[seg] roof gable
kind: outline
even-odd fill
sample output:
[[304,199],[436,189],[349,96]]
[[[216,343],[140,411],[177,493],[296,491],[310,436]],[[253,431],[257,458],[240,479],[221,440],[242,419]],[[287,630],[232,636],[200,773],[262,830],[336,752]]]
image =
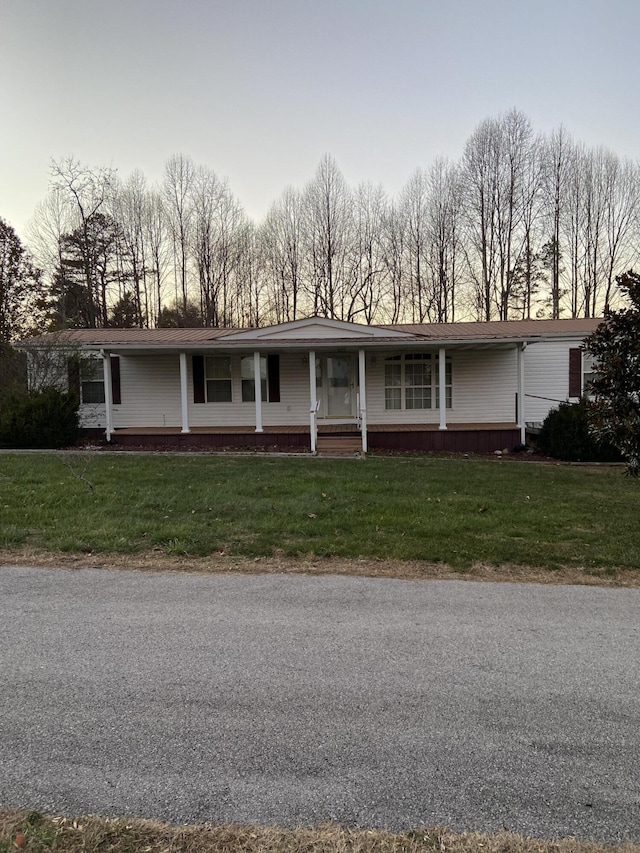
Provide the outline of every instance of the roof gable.
[[387,339],[391,337],[403,338],[414,337],[410,333],[396,329],[383,328],[318,317],[310,318],[283,323],[272,326],[238,331],[229,335],[227,339],[231,342],[249,341],[292,340],[300,341],[324,339],[348,340],[349,339],[360,340],[364,339],[373,341],[377,338]]

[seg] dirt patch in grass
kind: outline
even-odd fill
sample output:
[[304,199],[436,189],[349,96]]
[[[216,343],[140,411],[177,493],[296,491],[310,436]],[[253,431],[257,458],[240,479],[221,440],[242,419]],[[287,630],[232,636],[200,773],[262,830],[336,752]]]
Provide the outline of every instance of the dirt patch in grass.
[[335,574],[366,577],[379,577],[412,580],[457,580],[554,584],[572,584],[596,586],[640,588],[640,574],[634,570],[586,569],[571,567],[558,567],[550,568],[515,565],[494,566],[478,562],[467,570],[458,570],[440,562],[358,559],[330,557],[321,558],[311,555],[294,558],[279,555],[255,558],[219,554],[204,558],[181,556],[170,556],[159,550],[134,555],[118,554],[73,554],[25,548],[0,550],[0,565],[14,565],[73,570],[86,568],[154,572],[185,572],[203,574],[237,573],[250,574],[299,574],[320,575]]
[[442,827],[426,828],[403,834],[395,834],[380,830],[354,830],[332,825],[309,828],[290,829],[229,824],[225,825],[173,826],[157,822],[137,819],[110,819],[95,817],[68,818],[43,816],[35,812],[4,810],[0,812],[0,853],[19,850],[37,853],[54,849],[60,853],[98,853],[103,850],[112,853],[169,853],[230,853],[235,850],[244,853],[348,853],[422,853],[429,850],[438,853],[614,853],[640,853],[640,844],[607,845],[581,841],[571,838],[555,841],[538,840],[503,831],[495,834],[455,833]]

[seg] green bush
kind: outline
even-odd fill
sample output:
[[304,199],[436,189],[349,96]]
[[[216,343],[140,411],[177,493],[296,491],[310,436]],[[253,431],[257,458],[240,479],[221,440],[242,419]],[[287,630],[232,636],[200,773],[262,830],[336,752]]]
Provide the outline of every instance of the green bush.
[[0,412],[0,446],[16,448],[44,448],[51,449],[69,446],[76,443],[79,436],[78,413],[78,396],[72,393],[63,393],[54,389],[48,389],[43,391],[29,394],[23,397],[14,397],[4,403]]
[[589,404],[587,398],[582,398],[577,404],[561,403],[558,408],[550,411],[543,424],[538,439],[538,447],[543,453],[561,460],[587,462],[620,462],[622,458],[618,450],[610,444],[598,443],[589,430]]

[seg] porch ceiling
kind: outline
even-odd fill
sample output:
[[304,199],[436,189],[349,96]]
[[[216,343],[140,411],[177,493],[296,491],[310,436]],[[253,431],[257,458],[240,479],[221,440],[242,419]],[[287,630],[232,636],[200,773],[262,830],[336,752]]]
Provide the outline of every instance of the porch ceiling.
[[81,349],[95,352],[103,351],[116,355],[177,355],[181,352],[204,354],[208,353],[229,354],[235,352],[243,353],[264,352],[279,352],[286,351],[304,353],[311,351],[320,352],[357,352],[361,350],[382,354],[387,352],[410,351],[427,351],[436,352],[441,348],[448,350],[512,350],[516,346],[523,343],[522,339],[503,341],[433,341],[422,339],[417,340],[379,339],[374,341],[335,340],[320,339],[316,341],[294,342],[289,341],[269,342],[257,341],[251,346],[246,343],[231,346],[229,341],[222,340],[211,342],[178,346],[172,345],[102,345],[88,344],[82,345]]

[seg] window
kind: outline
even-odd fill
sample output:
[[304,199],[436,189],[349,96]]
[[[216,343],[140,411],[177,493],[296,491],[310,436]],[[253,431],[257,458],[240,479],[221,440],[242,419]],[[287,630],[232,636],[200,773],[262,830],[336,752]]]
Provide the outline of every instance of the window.
[[401,361],[402,357],[399,355],[385,359],[385,408],[389,410],[402,409],[402,365]]
[[[255,402],[254,364],[254,356],[248,356],[241,359],[242,402]],[[268,393],[267,370],[267,360],[266,356],[260,356],[260,365],[261,395],[262,402],[269,400]]]
[[432,407],[432,373],[431,356],[423,354],[406,354],[404,358],[404,365],[405,405],[406,409],[426,409]]
[[232,402],[231,356],[209,356],[204,359],[205,363],[205,376],[206,396],[207,402]]
[[103,404],[105,401],[104,378],[103,363],[101,359],[95,358],[82,358],[80,361],[80,395],[82,404]]
[[[390,356],[385,359],[385,410],[405,410],[438,408],[439,394],[439,369],[438,358],[426,353],[406,353],[408,354]],[[452,372],[451,359],[447,358],[445,364],[445,401],[447,409],[452,407]]]
[[[260,357],[261,398],[263,402],[280,403],[280,355],[275,353]],[[246,356],[241,359],[242,402],[255,402],[254,366],[254,356]]]
[[591,354],[580,348],[571,348],[569,351],[569,398],[577,399],[581,396],[592,396],[592,391],[590,386],[597,373],[594,369],[595,359]]
[[591,383],[598,373],[594,368],[596,359],[590,354],[583,351],[582,354],[582,393],[586,396],[592,396]]

